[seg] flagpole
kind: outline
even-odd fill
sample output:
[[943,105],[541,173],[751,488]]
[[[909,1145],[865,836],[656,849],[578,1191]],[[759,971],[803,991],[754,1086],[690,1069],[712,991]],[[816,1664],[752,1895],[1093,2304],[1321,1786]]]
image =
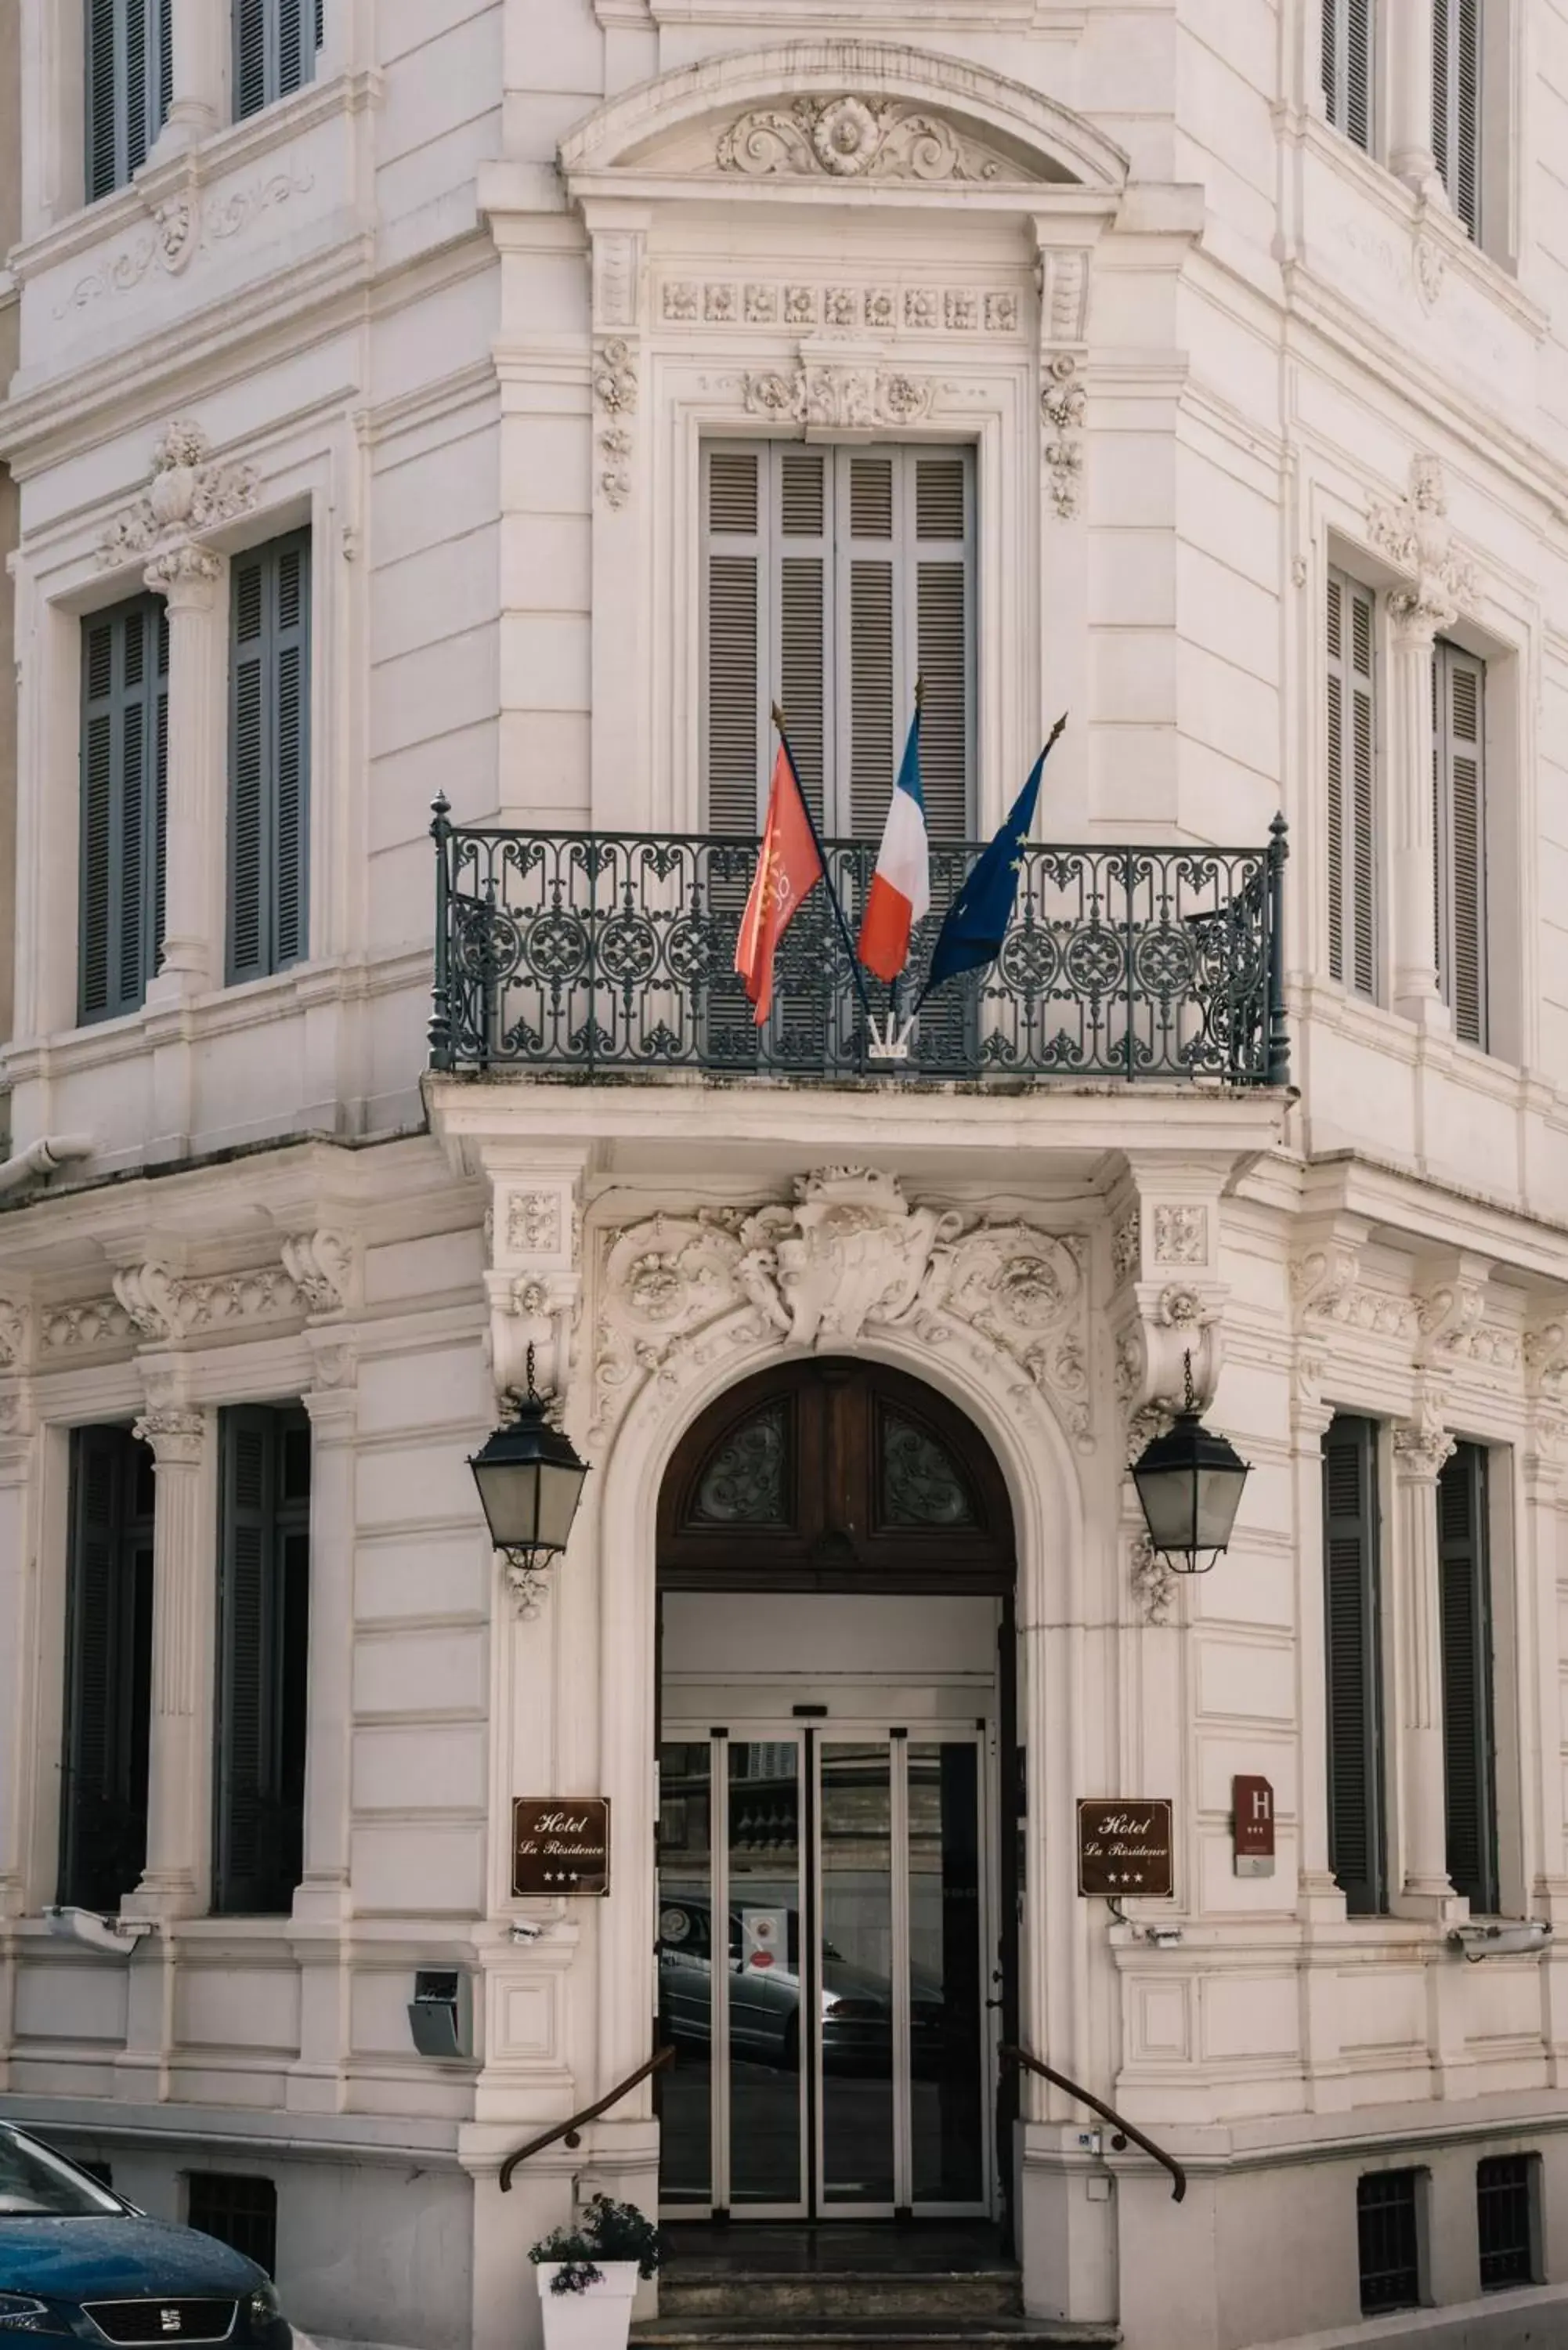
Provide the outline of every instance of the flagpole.
[[[895,1024],[898,1016],[899,993],[900,983],[904,973],[900,971],[888,983],[888,1042],[892,1046]],[[918,674],[915,681],[913,698],[917,720],[923,707],[923,676]],[[911,1013],[909,1025],[911,1031],[915,1015]],[[928,872],[929,868],[929,848],[928,845]]]
[[869,1028],[872,1019],[868,999],[838,895],[835,888],[826,852],[801,779],[780,706],[775,702],[772,708],[772,719],[781,741],[819,858],[823,877],[852,972],[863,1013]]

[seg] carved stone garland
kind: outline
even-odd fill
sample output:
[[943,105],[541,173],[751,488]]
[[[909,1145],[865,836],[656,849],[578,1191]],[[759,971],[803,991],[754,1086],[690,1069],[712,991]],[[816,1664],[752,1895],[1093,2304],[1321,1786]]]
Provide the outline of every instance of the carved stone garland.
[[153,451],[151,477],[147,492],[122,510],[107,527],[99,542],[99,560],[107,568],[145,556],[172,542],[190,540],[251,510],[259,495],[258,478],[251,467],[214,463],[202,428],[188,421],[177,421],[170,426]]
[[909,1203],[893,1176],[840,1166],[801,1179],[794,1203],[652,1218],[605,1236],[591,1437],[599,1439],[644,1378],[674,1381],[677,1355],[705,1364],[726,1347],[776,1340],[815,1348],[851,1346],[870,1329],[908,1328],[933,1347],[968,1343],[977,1360],[993,1365],[999,1354],[1021,1374],[1011,1391],[1021,1412],[1043,1394],[1082,1451],[1093,1448],[1087,1353],[1087,1244],[1080,1235],[1057,1236],[1019,1221],[999,1222]]

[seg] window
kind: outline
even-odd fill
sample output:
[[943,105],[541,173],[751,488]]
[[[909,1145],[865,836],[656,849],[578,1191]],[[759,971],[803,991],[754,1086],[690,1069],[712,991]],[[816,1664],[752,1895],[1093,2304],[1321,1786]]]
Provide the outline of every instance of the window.
[[1480,2282],[1483,2292],[1527,2285],[1539,2281],[1535,2250],[1539,2158],[1529,2154],[1483,2158],[1477,2165],[1477,2210]]
[[150,595],[87,619],[82,625],[81,815],[78,951],[78,1017],[85,1023],[130,1012],[140,1006],[160,960],[163,931],[167,779],[169,632],[166,605]]
[[1438,172],[1455,214],[1479,244],[1481,234],[1481,0],[1433,0],[1432,140]]
[[235,558],[231,577],[232,647],[227,974],[232,983],[275,973],[306,953],[309,761],[310,533],[302,531]]
[[1379,1539],[1376,1480],[1376,1423],[1363,1418],[1337,1414],[1324,1435],[1323,1449],[1325,1582],[1329,1859],[1351,1914],[1378,1914],[1386,1906],[1382,1802],[1383,1774],[1378,1582]]
[[1358,2251],[1362,2312],[1365,2316],[1420,2304],[1420,2255],[1417,2196],[1421,2172],[1410,2169],[1364,2175],[1357,2182]]
[[1330,973],[1357,993],[1375,1000],[1379,993],[1376,873],[1379,833],[1376,799],[1374,671],[1374,599],[1370,589],[1332,570],[1327,582],[1327,819]]
[[314,79],[317,52],[322,43],[324,0],[233,0],[234,68],[236,120],[250,116]]
[[286,1914],[301,1874],[306,1741],[311,1443],[308,1419],[299,1409],[232,1407],[220,1416],[221,1500],[214,1911],[219,1914]]
[[1479,1915],[1495,1915],[1499,1907],[1492,1721],[1492,1669],[1488,1541],[1488,1455],[1481,1446],[1461,1442],[1443,1466],[1438,1483],[1447,1860],[1449,1879]]
[[86,32],[86,169],[88,202],[92,203],[127,182],[145,161],[161,128],[172,97],[171,0],[88,0]]
[[187,2177],[187,2225],[224,2243],[274,2276],[276,2264],[276,2189],[271,2178],[192,2171]]
[[1355,144],[1369,152],[1372,145],[1372,104],[1375,0],[1322,0],[1322,76],[1327,120]]
[[707,826],[715,832],[756,833],[760,820],[759,781],[766,785],[771,704],[782,705],[806,795],[828,835],[879,837],[919,677],[923,681],[922,782],[931,837],[962,840],[970,832],[972,754],[973,453],[966,450],[811,448],[782,443],[711,443],[704,452],[706,644],[704,773]]
[[1452,1014],[1455,1034],[1460,1040],[1484,1047],[1487,1042],[1484,716],[1485,663],[1455,644],[1439,639],[1433,650],[1436,958],[1440,991]]
[[154,1472],[151,1451],[125,1427],[84,1427],[72,1431],[67,1586],[67,1676],[62,1774],[60,1902],[100,1912],[114,1912],[142,1875],[146,1846],[153,1597]]

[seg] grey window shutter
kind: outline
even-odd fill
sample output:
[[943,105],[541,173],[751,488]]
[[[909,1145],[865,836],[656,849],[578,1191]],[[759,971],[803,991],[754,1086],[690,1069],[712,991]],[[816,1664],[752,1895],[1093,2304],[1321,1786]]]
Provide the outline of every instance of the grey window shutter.
[[72,1430],[67,1646],[59,1898],[64,1903],[109,1913],[140,1880],[145,1858],[151,1659],[153,1484],[151,1455],[125,1427],[94,1427]]
[[300,959],[306,950],[308,869],[310,536],[304,531],[236,558],[231,574],[232,647],[227,977],[233,983],[276,972]]
[[88,201],[93,202],[126,182],[144,162],[161,129],[172,95],[171,0],[86,0],[86,172]]
[[1374,600],[1370,591],[1338,572],[1329,572],[1326,594],[1326,826],[1330,973],[1358,993],[1375,1000],[1378,986],[1377,912],[1380,845],[1376,791],[1374,674]]
[[308,83],[314,78],[317,49],[320,47],[323,28],[322,0],[233,0],[233,35],[236,119],[244,119]]
[[1468,1897],[1476,1915],[1494,1915],[1498,1909],[1490,1576],[1487,1513],[1487,1456],[1483,1447],[1461,1442],[1440,1471],[1438,1491],[1445,1788],[1448,1872],[1457,1892]]
[[828,454],[821,450],[776,443],[770,452],[774,491],[774,599],[776,639],[774,663],[777,699],[784,713],[802,788],[819,827],[834,829],[828,800],[832,717],[830,670],[831,651],[832,507]]
[[1376,1424],[1363,1418],[1337,1414],[1324,1435],[1323,1446],[1325,1596],[1324,1619],[1330,1865],[1352,1914],[1377,1914],[1386,1907],[1382,1806],[1383,1771],[1379,1658],[1378,1556]]
[[1371,149],[1374,19],[1375,0],[1322,0],[1322,80],[1328,121],[1365,151]]
[[81,795],[78,1016],[84,1023],[123,1014],[140,1006],[161,953],[166,849],[169,634],[166,608],[158,598],[146,596],[82,623]]
[[1433,148],[1439,173],[1454,213],[1475,239],[1480,236],[1481,141],[1481,0],[1434,0],[1432,97]]
[[915,670],[923,685],[921,764],[929,834],[933,840],[965,840],[971,831],[971,772],[972,634],[971,574],[971,463],[967,452],[909,457],[915,477],[915,541],[917,596]]
[[885,449],[847,454],[846,643],[847,707],[839,714],[848,775],[848,805],[843,828],[855,838],[875,844],[885,819],[901,744],[899,737],[898,616],[898,558],[895,518],[902,519],[900,452]]
[[309,1426],[298,1409],[245,1406],[227,1409],[220,1419],[221,1480],[217,1755],[214,1848],[214,1908],[221,1914],[286,1914],[301,1872],[308,1620]]
[[719,443],[704,450],[705,594],[704,800],[706,827],[713,832],[753,836],[760,821],[759,775],[765,742],[759,709],[766,690],[762,660],[762,568],[764,557],[765,450]]
[[1460,1040],[1484,1047],[1487,1043],[1487,956],[1484,759],[1484,661],[1441,639],[1433,655],[1436,957],[1440,991],[1452,1014],[1455,1034]]

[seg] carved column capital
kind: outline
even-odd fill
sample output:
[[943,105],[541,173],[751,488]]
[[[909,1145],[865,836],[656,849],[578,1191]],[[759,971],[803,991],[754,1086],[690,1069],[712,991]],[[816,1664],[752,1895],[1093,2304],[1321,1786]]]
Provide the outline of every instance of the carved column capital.
[[196,1466],[200,1462],[205,1430],[205,1415],[199,1409],[165,1406],[148,1409],[133,1424],[133,1436],[151,1446],[159,1469],[168,1466]]
[[1413,1417],[1394,1426],[1392,1437],[1396,1473],[1402,1483],[1434,1484],[1441,1470],[1457,1447],[1455,1440],[1444,1424],[1443,1408],[1438,1398],[1418,1397]]
[[217,584],[223,569],[221,556],[192,540],[175,544],[154,557],[142,575],[147,588],[166,598],[171,613],[208,613],[215,609]]

